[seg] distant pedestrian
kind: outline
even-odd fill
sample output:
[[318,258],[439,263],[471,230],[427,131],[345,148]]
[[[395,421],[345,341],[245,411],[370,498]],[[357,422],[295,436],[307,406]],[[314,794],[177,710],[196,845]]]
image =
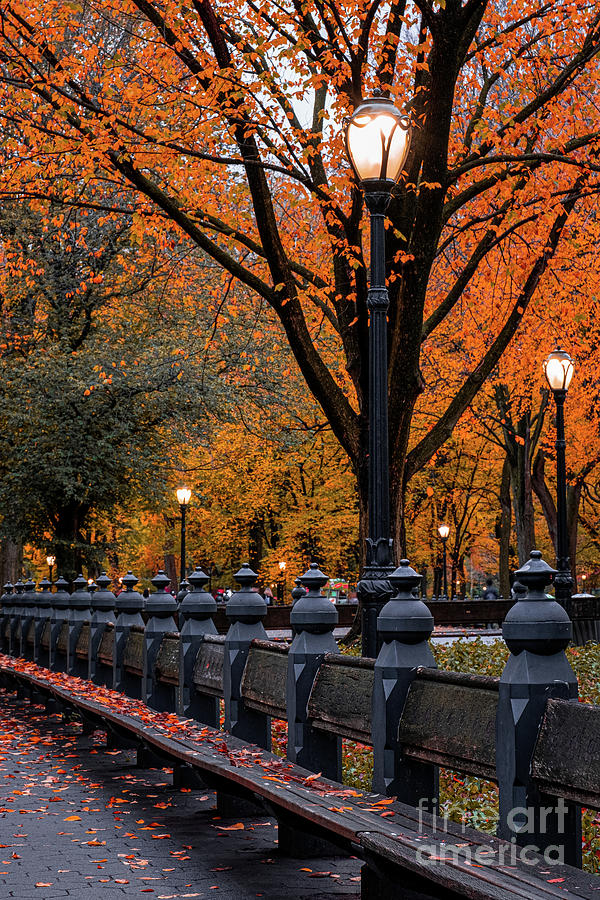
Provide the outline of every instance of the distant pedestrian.
[[493,578],[486,578],[486,586],[483,592],[483,600],[497,600],[499,597],[499,592],[493,582]]

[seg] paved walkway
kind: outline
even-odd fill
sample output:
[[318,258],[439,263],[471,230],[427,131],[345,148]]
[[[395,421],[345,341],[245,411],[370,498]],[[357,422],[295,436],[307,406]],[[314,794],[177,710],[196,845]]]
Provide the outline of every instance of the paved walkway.
[[41,900],[70,897],[85,900],[117,900],[151,894],[159,900],[186,898],[255,898],[296,900],[326,898],[341,900],[360,897],[359,859],[294,860],[278,857],[276,826],[268,819],[221,819],[216,815],[214,793],[172,789],[169,769],[137,769],[132,751],[107,750],[102,732],[84,737],[79,727],[0,690],[0,899]]

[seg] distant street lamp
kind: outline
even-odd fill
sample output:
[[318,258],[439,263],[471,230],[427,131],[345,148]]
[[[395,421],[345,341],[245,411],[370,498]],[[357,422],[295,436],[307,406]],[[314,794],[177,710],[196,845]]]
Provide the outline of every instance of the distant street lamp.
[[409,119],[378,91],[358,106],[346,124],[345,139],[347,154],[364,193],[365,203],[369,211],[371,232],[370,279],[367,301],[370,316],[369,339],[369,428],[368,536],[366,540],[366,564],[357,588],[362,607],[362,656],[376,657],[378,652],[376,623],[379,612],[392,593],[388,577],[394,569],[390,528],[389,488],[387,315],[389,300],[385,277],[385,214],[394,186],[400,177],[408,151],[410,138]]
[[49,579],[52,584],[53,568],[56,561],[56,557],[53,555],[47,555],[46,560],[49,571]]
[[556,599],[570,612],[570,603],[573,587],[568,541],[567,524],[566,479],[564,408],[567,393],[574,371],[574,363],[569,354],[559,348],[549,354],[544,363],[544,373],[548,384],[553,393],[556,406],[556,440],[557,490],[557,532],[556,561],[557,574],[554,578]]
[[587,578],[587,575],[586,574],[582,574],[582,593],[585,593],[585,589],[586,585],[585,583]]
[[445,524],[441,524],[438,528],[438,532],[442,541],[443,547],[443,599],[448,600],[447,575],[447,561],[446,544],[449,536],[450,530],[449,526]]
[[191,498],[191,489],[184,487],[179,487],[176,492],[178,502],[180,507],[181,515],[181,527],[180,548],[181,552],[180,571],[180,585],[184,582],[187,572],[185,560],[186,556],[186,510]]

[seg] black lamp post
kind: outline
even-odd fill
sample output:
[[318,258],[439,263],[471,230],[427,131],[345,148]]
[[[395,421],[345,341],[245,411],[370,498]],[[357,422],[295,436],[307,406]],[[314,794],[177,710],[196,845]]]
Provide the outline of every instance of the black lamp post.
[[378,652],[377,615],[392,594],[388,577],[394,569],[390,528],[389,484],[387,315],[389,300],[385,277],[385,215],[394,185],[400,177],[409,147],[409,119],[400,113],[391,101],[377,92],[357,107],[346,125],[345,139],[348,156],[363,190],[371,226],[370,282],[367,301],[370,316],[369,339],[369,429],[368,536],[366,542],[366,563],[357,589],[362,606],[362,656],[376,657]]
[[447,573],[447,557],[446,546],[450,530],[449,526],[445,524],[441,524],[438,528],[438,532],[442,541],[443,549],[443,599],[448,600]]
[[544,363],[544,373],[549,386],[553,393],[556,406],[556,440],[557,484],[557,544],[556,548],[557,560],[556,567],[558,571],[554,578],[556,599],[570,612],[570,604],[573,587],[571,572],[567,527],[566,478],[564,408],[566,396],[574,371],[574,363],[568,353],[558,348],[549,354]]
[[181,487],[176,490],[177,498],[181,512],[181,529],[180,548],[181,552],[180,573],[180,585],[184,582],[187,573],[186,564],[186,548],[185,544],[186,538],[186,510],[191,497],[191,490],[185,487]]
[[46,561],[48,566],[49,574],[49,581],[52,583],[53,568],[56,561],[56,557],[51,554],[46,557]]

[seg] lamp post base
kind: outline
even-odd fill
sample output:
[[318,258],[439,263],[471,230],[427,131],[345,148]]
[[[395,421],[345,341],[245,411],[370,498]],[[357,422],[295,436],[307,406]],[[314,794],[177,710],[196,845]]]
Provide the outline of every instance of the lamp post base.
[[358,599],[361,606],[361,634],[362,644],[361,655],[365,657],[376,658],[381,648],[381,642],[378,638],[377,625],[377,618],[384,605],[391,599],[392,589],[389,576],[396,568],[390,564],[385,566],[369,565],[364,568],[361,579],[357,586]]
[[553,580],[555,591],[555,595],[556,599],[569,615],[571,615],[571,599],[574,585],[570,570],[568,560],[565,566],[560,559],[556,562],[558,571]]

